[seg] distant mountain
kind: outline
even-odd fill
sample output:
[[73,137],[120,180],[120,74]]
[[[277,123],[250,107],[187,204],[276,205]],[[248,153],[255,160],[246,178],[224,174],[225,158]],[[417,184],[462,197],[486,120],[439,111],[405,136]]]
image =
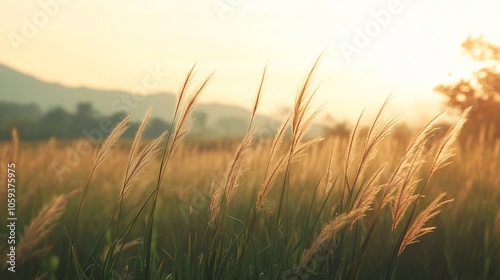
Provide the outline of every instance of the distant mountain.
[[[148,107],[154,104],[155,110],[154,115],[163,119],[168,120],[168,112],[172,111],[175,100],[175,96],[171,94],[156,94],[145,97],[142,102],[133,101],[131,94],[121,91],[99,90],[82,87],[78,88],[71,88],[63,86],[59,84],[43,82],[35,78],[16,71],[3,65],[0,65],[0,101],[4,101],[25,104],[33,103],[37,105],[42,111],[46,111],[52,108],[59,107],[63,108],[68,111],[74,111],[78,103],[86,102],[90,102],[96,110],[103,114],[107,115],[121,111],[127,111],[131,110],[137,113],[139,119]],[[130,106],[126,102],[127,98],[130,99]]]
[[[0,101],[27,105],[32,104],[37,105],[44,113],[53,108],[60,107],[70,112],[74,112],[78,103],[86,102],[91,103],[93,108],[100,113],[107,116],[118,112],[135,113],[134,119],[140,120],[147,109],[153,105],[152,118],[159,118],[170,123],[173,113],[176,96],[170,93],[158,93],[145,96],[139,100],[135,95],[122,91],[108,90],[101,90],[82,87],[78,88],[72,88],[54,83],[48,83],[17,71],[4,65],[0,65]],[[250,111],[240,107],[213,103],[201,103],[196,107],[197,117],[202,116],[209,132],[213,134],[232,136],[240,136],[246,132],[245,127],[248,123],[250,116]],[[276,125],[276,121],[266,116],[258,115],[255,121],[260,124],[261,129],[269,133],[269,128],[277,129],[268,124]],[[313,130],[313,134],[321,133],[322,128],[316,126]]]

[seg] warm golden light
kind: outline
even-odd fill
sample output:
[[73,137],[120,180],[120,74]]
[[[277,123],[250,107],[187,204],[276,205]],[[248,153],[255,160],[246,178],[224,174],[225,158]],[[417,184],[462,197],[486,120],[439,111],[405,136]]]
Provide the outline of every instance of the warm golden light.
[[[95,1],[47,0],[36,2],[16,2],[1,0],[0,33],[4,34],[1,44],[0,62],[14,68],[45,80],[75,87],[80,86],[130,91],[146,72],[145,68],[157,65],[170,74],[154,91],[176,92],[182,76],[192,63],[198,62],[202,72],[218,71],[202,101],[234,104],[248,108],[262,69],[267,62],[269,66],[265,112],[272,114],[276,105],[285,106],[291,104],[296,88],[313,59],[324,51],[325,55],[317,80],[323,84],[317,94],[319,102],[327,102],[326,110],[349,119],[373,101],[381,102],[391,91],[396,92],[396,102],[406,110],[414,104],[428,104],[438,109],[438,98],[432,88],[447,78],[448,73],[457,74],[462,51],[459,44],[468,36],[484,34],[492,42],[500,41],[496,28],[500,23],[500,3],[496,1],[482,1],[480,5],[472,1],[343,1],[339,3],[328,1],[211,1]],[[339,106],[345,102],[350,106]]]

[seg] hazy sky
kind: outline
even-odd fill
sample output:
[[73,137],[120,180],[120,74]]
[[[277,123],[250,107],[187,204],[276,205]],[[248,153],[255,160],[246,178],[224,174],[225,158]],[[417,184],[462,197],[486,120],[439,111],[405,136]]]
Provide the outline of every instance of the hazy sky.
[[500,44],[500,1],[430,0],[340,1],[328,0],[220,0],[60,0],[20,1],[0,0],[0,62],[46,81],[61,83],[68,86],[81,86],[132,91],[153,68],[166,73],[158,87],[149,90],[176,92],[184,75],[194,62],[198,62],[199,79],[213,70],[217,71],[202,100],[241,105],[248,108],[255,94],[264,65],[269,65],[262,111],[272,115],[280,106],[290,105],[305,73],[317,56],[323,52],[325,56],[315,80],[321,86],[317,96],[317,104],[327,103],[324,110],[342,118],[357,116],[364,107],[375,109],[392,91],[396,93],[394,105],[414,116],[415,112],[407,107],[412,101],[428,107],[421,115],[430,116],[438,106],[426,106],[440,99],[431,88],[471,70],[462,58],[461,43],[470,35],[476,36],[484,34],[487,40]]

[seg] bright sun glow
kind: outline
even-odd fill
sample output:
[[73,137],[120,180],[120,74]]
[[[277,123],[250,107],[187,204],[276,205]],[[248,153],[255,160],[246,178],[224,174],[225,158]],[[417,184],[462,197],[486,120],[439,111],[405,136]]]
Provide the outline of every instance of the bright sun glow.
[[[304,74],[317,56],[324,52],[324,58],[316,82],[321,85],[317,98],[318,102],[326,103],[325,110],[341,118],[352,118],[363,108],[373,103],[379,103],[392,92],[396,93],[397,107],[415,117],[432,114],[439,106],[439,97],[431,88],[450,79],[449,73],[458,77],[474,68],[461,62],[462,51],[460,45],[470,35],[477,36],[483,34],[491,42],[499,42],[500,5],[499,1],[424,1],[396,0],[374,1],[292,1],[236,0],[102,1],[53,0],[31,1],[16,1],[0,0],[0,33],[4,35],[0,43],[0,63],[48,81],[74,86],[114,89],[130,91],[148,67],[158,67],[168,73],[168,78],[154,92],[162,91],[175,92],[183,76],[194,62],[198,62],[201,76],[217,69],[215,77],[202,101],[228,103],[249,107],[265,64],[269,64],[269,75],[265,85],[264,113],[272,114],[277,107],[289,105]],[[425,114],[420,112],[424,105],[427,109]]]

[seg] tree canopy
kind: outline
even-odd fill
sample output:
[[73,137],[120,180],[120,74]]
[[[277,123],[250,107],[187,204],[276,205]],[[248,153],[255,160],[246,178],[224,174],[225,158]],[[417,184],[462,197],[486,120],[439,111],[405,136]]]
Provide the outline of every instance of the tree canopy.
[[500,46],[497,46],[487,41],[482,36],[476,38],[470,37],[462,43],[462,47],[467,55],[480,65],[479,69],[473,72],[471,76],[462,78],[458,82],[451,84],[441,84],[434,89],[447,97],[447,105],[460,113],[467,108],[472,106],[468,122],[464,130],[467,133],[477,135],[481,129],[485,129],[488,133],[496,138],[500,138]]
[[[81,103],[77,104],[75,113],[69,112],[62,108],[56,107],[44,113],[34,104],[25,105],[21,104],[0,102],[0,141],[10,139],[12,130],[15,126],[18,130],[20,138],[24,140],[38,140],[47,139],[51,137],[72,139],[86,137],[85,131],[89,132],[98,129],[105,136],[110,132],[112,127],[126,117],[126,112],[117,112],[108,116],[102,115],[94,109],[91,103]],[[165,131],[170,129],[171,124],[154,117],[149,123],[143,137],[151,138],[155,138]],[[124,137],[133,138],[140,123],[131,123],[131,128],[124,133]],[[103,123],[109,123],[109,129],[102,130]]]

